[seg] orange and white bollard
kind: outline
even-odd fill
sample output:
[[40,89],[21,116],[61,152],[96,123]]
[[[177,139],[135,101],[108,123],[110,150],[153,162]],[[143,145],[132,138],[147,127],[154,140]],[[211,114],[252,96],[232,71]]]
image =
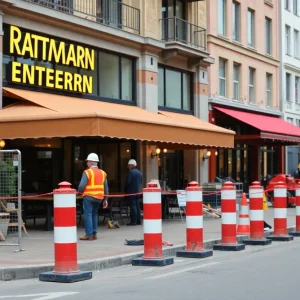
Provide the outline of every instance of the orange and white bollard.
[[134,259],[132,261],[132,266],[164,266],[169,265],[174,263],[174,259],[170,257],[163,257],[162,248],[162,217],[161,194],[161,190],[156,183],[151,182],[147,184],[147,188],[143,188],[143,218],[144,240],[144,253],[143,257]]
[[272,241],[270,239],[266,239],[264,235],[264,219],[263,202],[263,198],[264,192],[263,188],[258,181],[254,181],[249,188],[250,213],[250,239],[242,241],[245,245],[270,245]]
[[60,188],[53,191],[54,203],[54,254],[55,262],[54,271],[52,272],[41,273],[39,276],[39,281],[57,282],[68,283],[91,279],[92,277],[92,272],[80,272],[78,268],[77,255],[77,237],[76,214],[76,190],[71,188],[71,184],[67,182],[63,182],[59,184]]
[[273,235],[266,237],[269,239],[276,241],[289,241],[293,240],[293,236],[287,234],[287,187],[283,182],[279,182],[277,183],[279,184],[274,187],[274,231]]
[[295,232],[294,232],[289,233],[293,236],[300,236],[300,184],[297,184],[296,189],[296,221],[296,228]]
[[229,251],[239,251],[245,249],[245,244],[237,244],[236,229],[236,187],[230,182],[225,182],[225,183],[221,190],[221,201],[222,223],[222,239],[220,244],[215,244],[213,248],[214,250]]
[[213,251],[204,249],[203,240],[203,212],[202,189],[197,182],[191,182],[186,189],[186,249],[181,251],[176,251],[176,257],[198,258],[203,258],[208,257],[213,255]]

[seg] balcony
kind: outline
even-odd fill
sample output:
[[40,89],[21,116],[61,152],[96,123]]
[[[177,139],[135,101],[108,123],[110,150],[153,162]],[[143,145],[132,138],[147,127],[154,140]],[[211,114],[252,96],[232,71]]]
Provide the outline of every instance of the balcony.
[[182,44],[202,51],[206,51],[206,29],[196,25],[190,23],[185,20],[175,17],[170,18],[161,19],[161,30],[162,35],[161,39],[167,43],[171,43],[173,42]]
[[22,0],[28,2],[29,2],[45,7],[68,14],[74,15],[81,18],[90,20],[101,24],[119,29],[136,34],[140,34],[140,9],[138,9],[116,0],[104,0],[100,1],[96,0]]

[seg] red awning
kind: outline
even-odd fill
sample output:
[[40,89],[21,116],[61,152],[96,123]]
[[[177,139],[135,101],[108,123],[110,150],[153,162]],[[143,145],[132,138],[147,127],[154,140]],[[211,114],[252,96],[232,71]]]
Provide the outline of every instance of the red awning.
[[265,139],[270,139],[283,141],[287,141],[296,143],[300,143],[300,128],[283,120],[279,118],[252,113],[242,111],[238,111],[225,108],[213,107],[217,110],[233,118],[251,126],[259,130],[260,132],[260,138]]

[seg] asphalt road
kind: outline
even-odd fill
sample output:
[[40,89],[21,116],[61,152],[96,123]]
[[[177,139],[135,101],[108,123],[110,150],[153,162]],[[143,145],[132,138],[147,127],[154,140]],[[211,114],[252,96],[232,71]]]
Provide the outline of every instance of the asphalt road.
[[52,299],[75,300],[93,300],[97,299],[118,300],[180,300],[192,300],[196,299],[215,300],[277,300],[300,299],[299,279],[300,273],[300,237],[291,242],[280,243],[273,242],[272,246],[260,247],[247,246],[246,251],[236,252],[215,252],[213,257],[200,260],[176,258],[174,265],[162,268],[150,268],[126,266],[94,272],[92,280],[73,284],[42,283],[37,280],[28,280],[5,282],[0,282],[0,299],[26,299],[45,300]]

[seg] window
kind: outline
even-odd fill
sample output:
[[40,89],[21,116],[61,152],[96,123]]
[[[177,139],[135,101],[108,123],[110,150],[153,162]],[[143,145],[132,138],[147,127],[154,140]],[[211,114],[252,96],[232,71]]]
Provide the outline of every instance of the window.
[[158,105],[162,107],[166,107],[176,109],[190,111],[193,109],[192,104],[192,91],[191,87],[192,81],[192,76],[190,73],[182,71],[170,69],[159,65],[158,80]]
[[104,52],[100,52],[99,57],[100,81],[100,97],[107,98],[124,100],[131,101],[133,100],[133,61],[128,58],[121,57],[117,55]]
[[294,55],[296,58],[300,58],[300,47],[299,32],[298,30],[294,30]]
[[298,76],[296,76],[295,79],[295,101],[296,103],[300,103],[300,97],[299,93],[300,89],[300,77]]
[[226,60],[220,58],[219,61],[219,95],[225,97],[226,95]]
[[286,101],[291,101],[290,93],[291,81],[291,74],[287,73],[286,74]]
[[238,41],[240,41],[240,4],[236,2],[233,2],[233,10],[232,14],[233,24],[233,40]]
[[255,43],[254,42],[255,37],[254,18],[254,11],[252,10],[248,10],[248,42],[249,46],[250,46],[254,47]]
[[224,36],[226,36],[226,0],[218,0],[218,33]]
[[240,68],[239,64],[234,63],[233,68],[233,99],[235,100],[239,100],[239,68]]
[[271,96],[272,84],[272,76],[271,74],[267,74],[266,77],[266,101],[267,107],[271,107],[271,100],[272,94]]
[[290,8],[290,2],[289,4],[290,0],[285,0],[285,9],[289,10]]
[[266,38],[266,54],[272,55],[271,54],[271,42],[272,26],[272,20],[268,18],[266,18],[265,21]]
[[293,124],[293,118],[289,118],[288,116],[287,121],[288,123]]
[[298,16],[299,14],[299,0],[294,0],[293,3],[293,13]]
[[286,25],[285,28],[285,42],[286,54],[290,54],[290,26]]
[[254,77],[255,69],[251,68],[249,68],[249,103],[254,103],[254,91],[255,93],[254,88]]

